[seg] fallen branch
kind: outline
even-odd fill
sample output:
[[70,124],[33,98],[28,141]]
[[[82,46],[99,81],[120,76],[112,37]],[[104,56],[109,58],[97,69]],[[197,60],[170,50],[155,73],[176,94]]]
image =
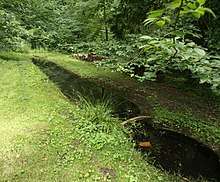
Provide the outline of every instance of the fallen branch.
[[122,123],[122,125],[125,125],[132,122],[139,121],[145,119],[153,119],[153,117],[149,116],[136,116],[138,117],[134,117],[127,120]]

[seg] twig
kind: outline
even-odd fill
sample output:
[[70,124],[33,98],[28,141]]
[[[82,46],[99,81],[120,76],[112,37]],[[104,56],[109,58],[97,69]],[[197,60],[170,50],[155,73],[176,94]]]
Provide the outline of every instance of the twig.
[[134,117],[127,120],[122,123],[122,125],[125,125],[132,122],[139,121],[145,119],[153,119],[153,117],[149,116],[136,116],[138,117]]

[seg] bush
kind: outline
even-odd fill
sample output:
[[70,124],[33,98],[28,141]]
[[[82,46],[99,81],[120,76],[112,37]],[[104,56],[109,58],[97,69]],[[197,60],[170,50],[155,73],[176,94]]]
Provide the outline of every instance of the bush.
[[28,33],[20,24],[16,19],[14,15],[10,13],[8,13],[2,10],[0,10],[0,42],[1,42],[0,46],[0,50],[11,50],[15,51],[20,50],[24,48],[27,49],[27,47],[28,47],[26,43],[25,38],[27,38]]

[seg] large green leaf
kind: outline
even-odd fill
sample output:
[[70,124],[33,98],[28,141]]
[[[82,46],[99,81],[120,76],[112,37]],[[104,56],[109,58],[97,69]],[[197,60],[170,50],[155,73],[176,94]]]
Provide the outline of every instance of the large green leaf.
[[205,56],[206,54],[206,52],[202,49],[198,48],[194,48],[195,52],[199,54],[201,56]]
[[197,12],[198,13],[202,16],[204,16],[205,12],[203,9],[199,8],[194,12]]
[[161,16],[163,15],[161,14],[165,11],[162,9],[160,10],[151,11],[150,14],[149,12],[148,18],[157,18]]
[[171,3],[175,8],[176,8],[180,7],[181,3],[181,0],[175,0],[175,1]]
[[168,17],[162,17],[162,19],[169,23],[172,23],[172,20]]
[[206,0],[197,0],[197,1],[200,5],[201,6],[205,4]]
[[195,18],[199,19],[201,16],[201,14],[200,13],[195,11],[195,12],[192,13]]
[[209,8],[199,7],[198,10],[201,11],[207,12],[211,13],[214,17],[216,17],[215,13]]
[[188,3],[188,7],[191,9],[193,9],[193,10],[197,8],[196,4],[194,3]]
[[163,27],[164,26],[166,22],[164,20],[160,20],[156,22],[157,25],[161,27]]

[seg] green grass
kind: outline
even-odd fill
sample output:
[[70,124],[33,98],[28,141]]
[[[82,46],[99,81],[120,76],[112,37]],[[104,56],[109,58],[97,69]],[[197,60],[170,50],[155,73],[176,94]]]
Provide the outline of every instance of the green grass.
[[[105,77],[112,78],[122,78],[122,75],[118,73],[114,72],[112,72],[109,70],[100,69],[91,64],[87,62],[83,62],[72,57],[70,56],[72,55],[66,55],[58,53],[42,52],[33,52],[35,53],[30,53],[32,54],[52,61],[61,66],[78,74],[82,77],[88,78],[89,77],[102,77],[107,78]],[[83,67],[84,69],[81,68]]]
[[[128,131],[122,127],[118,119],[111,116],[111,108],[106,102],[93,105],[87,99],[77,105],[69,102],[55,85],[49,81],[47,77],[35,66],[31,62],[30,58],[33,53],[26,54],[2,53],[0,61],[0,122],[1,126],[0,131],[0,181],[75,181],[136,181],[178,181],[175,177],[166,174],[159,171],[142,160],[140,154],[133,149],[133,145],[128,136]],[[91,73],[95,74],[95,68],[91,68]],[[58,59],[62,58],[55,54],[51,54]],[[76,71],[78,66],[76,61]]]
[[155,125],[156,123],[162,126],[167,127],[169,128],[182,130],[183,132],[187,132],[186,131],[190,132],[193,137],[200,141],[204,143],[208,142],[212,142],[213,144],[218,145],[220,142],[220,127],[219,123],[214,122],[208,124],[207,121],[201,120],[198,119],[189,114],[183,114],[176,112],[169,111],[167,108],[163,107],[156,107],[154,111],[155,118],[154,121]]
[[[159,104],[159,101],[156,95],[148,97],[148,101],[151,103],[152,107],[152,112],[154,116],[153,123],[156,127],[165,128],[179,132],[185,135],[193,138],[199,141],[213,149],[218,153],[219,153],[220,134],[220,127],[219,118],[212,117],[211,113],[208,119],[206,118],[198,117],[198,114],[194,113],[194,107],[198,106],[197,102],[199,101],[195,98],[193,93],[191,100],[195,105],[191,105],[187,103],[185,104],[184,102],[184,107],[185,111],[176,110]],[[216,111],[211,109],[208,113],[211,111],[213,112],[219,112],[219,108],[216,108]],[[186,102],[187,100],[180,95],[179,98]],[[201,100],[200,102],[200,106],[202,104]]]
[[[176,91],[181,90],[186,93],[187,97],[181,95],[180,96],[181,92],[176,92],[180,94],[175,96],[178,98],[173,102],[183,102],[183,109],[188,110],[192,110],[187,113],[184,113],[180,110],[175,110],[171,111],[167,110],[165,106],[158,107],[158,105],[151,104],[151,106],[156,108],[153,114],[156,117],[155,122],[156,122],[164,126],[170,127],[170,126],[174,128],[174,130],[183,127],[191,133],[190,135],[195,137],[201,139],[202,142],[209,142],[217,144],[219,143],[219,126],[218,117],[213,121],[211,117],[209,120],[199,117],[198,118],[198,113],[194,113],[195,107],[203,104],[203,102],[213,101],[214,99],[214,104],[218,105],[218,108],[208,110],[206,113],[219,112],[219,97],[210,91],[204,90],[204,88],[197,85],[195,88],[186,83],[170,80],[170,82],[166,82],[168,85],[172,83],[176,90]],[[101,80],[107,85],[111,87],[117,85],[117,89],[126,91],[126,88],[139,89],[137,85],[135,80],[124,75],[120,73],[112,72],[108,70],[99,69],[87,62],[76,60],[72,58],[68,55],[64,55],[56,53],[47,53],[37,52],[33,54],[38,56],[49,60],[65,68],[70,71],[75,73],[83,77],[96,79]],[[191,105],[187,103],[187,99],[191,101],[196,104]],[[148,89],[148,85],[144,85],[143,92]],[[164,92],[165,99],[171,99],[168,98]],[[174,100],[170,100],[171,102]]]

